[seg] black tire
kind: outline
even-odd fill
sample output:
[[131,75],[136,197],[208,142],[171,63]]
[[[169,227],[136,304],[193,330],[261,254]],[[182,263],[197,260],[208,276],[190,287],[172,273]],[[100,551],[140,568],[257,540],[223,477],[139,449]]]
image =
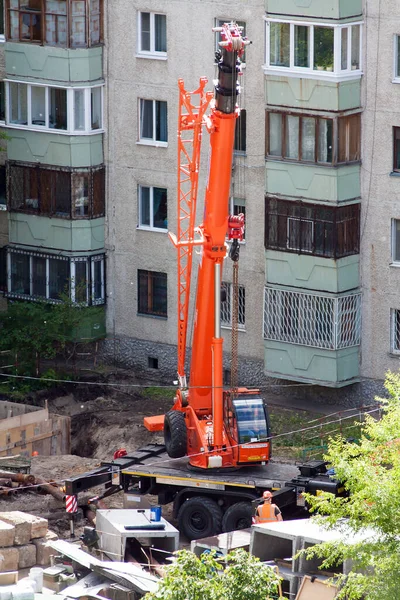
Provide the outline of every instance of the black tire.
[[215,501],[209,498],[198,496],[185,501],[180,508],[178,514],[178,527],[180,531],[188,540],[199,539],[219,534],[221,532],[222,514],[222,510]]
[[180,411],[172,410],[165,414],[164,423],[164,441],[168,455],[172,458],[180,458],[186,455],[187,449],[187,432],[184,414]]
[[250,502],[241,502],[234,504],[227,509],[223,517],[222,524],[222,531],[225,532],[233,531],[241,529],[245,529],[251,527],[252,522],[252,518],[254,515],[254,511]]

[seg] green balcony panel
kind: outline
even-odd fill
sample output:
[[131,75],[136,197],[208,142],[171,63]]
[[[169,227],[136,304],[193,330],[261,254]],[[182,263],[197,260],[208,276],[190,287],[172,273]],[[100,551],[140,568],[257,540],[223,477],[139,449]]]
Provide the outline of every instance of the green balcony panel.
[[96,166],[103,163],[103,151],[102,134],[88,135],[63,135],[50,132],[32,131],[10,128],[5,131],[10,138],[7,145],[8,160],[14,160],[32,163],[40,163],[53,166],[80,167]]
[[356,109],[361,106],[361,81],[358,79],[338,83],[321,79],[320,80],[303,78],[300,74],[296,77],[281,76],[269,74],[265,79],[265,96],[267,105],[277,107],[288,107],[308,110],[341,111]]
[[333,20],[344,19],[349,19],[362,16],[362,0],[266,0],[265,7],[269,16],[275,15],[279,16],[298,17],[304,19],[304,17],[319,19],[329,19]]
[[360,164],[345,165],[337,167],[325,167],[317,165],[306,165],[302,163],[295,163],[284,161],[275,161],[268,159],[266,163],[266,194],[287,198],[295,198],[336,203],[355,199],[360,197]]
[[106,336],[105,314],[105,306],[99,306],[94,309],[92,308],[87,309],[85,308],[80,309],[82,317],[80,324],[72,333],[72,339],[76,342],[88,342],[103,338]]
[[268,284],[274,284],[310,290],[333,293],[339,293],[354,289],[359,287],[359,255],[354,255],[338,259],[326,258],[302,254],[302,255],[282,251],[266,250],[266,280]]
[[67,252],[90,252],[104,249],[104,217],[89,220],[85,219],[79,220],[60,219],[20,213],[10,212],[9,217],[9,233],[10,243],[32,247],[60,250]]
[[6,42],[5,47],[6,73],[8,77],[41,83],[57,82],[58,83],[86,85],[90,83],[102,81],[102,47],[78,49],[67,49],[49,46],[40,46],[32,44]]
[[330,387],[341,387],[353,383],[359,379],[359,347],[355,347],[333,350],[322,349],[269,340],[264,340],[265,358],[264,371],[266,375],[273,377],[317,384]]

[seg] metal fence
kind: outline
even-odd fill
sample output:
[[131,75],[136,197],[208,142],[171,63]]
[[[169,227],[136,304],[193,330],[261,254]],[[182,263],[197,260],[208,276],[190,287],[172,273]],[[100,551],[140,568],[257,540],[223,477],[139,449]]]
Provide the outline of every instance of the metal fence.
[[293,291],[286,291],[266,287],[264,301],[264,338],[267,339],[320,348],[337,349],[355,346],[360,344],[361,327],[361,294],[355,294],[339,297],[320,296]]

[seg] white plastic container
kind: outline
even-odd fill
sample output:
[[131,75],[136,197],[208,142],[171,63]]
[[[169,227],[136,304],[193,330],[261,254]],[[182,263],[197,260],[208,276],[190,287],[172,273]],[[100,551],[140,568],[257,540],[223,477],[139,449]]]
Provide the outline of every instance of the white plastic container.
[[29,574],[29,578],[35,581],[36,585],[35,588],[36,586],[35,592],[37,593],[41,593],[43,588],[43,569],[39,567],[34,567],[30,569]]

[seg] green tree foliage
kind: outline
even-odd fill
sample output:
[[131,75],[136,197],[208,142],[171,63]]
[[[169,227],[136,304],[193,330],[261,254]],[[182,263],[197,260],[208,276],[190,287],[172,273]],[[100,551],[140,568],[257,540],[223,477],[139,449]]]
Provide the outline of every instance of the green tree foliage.
[[334,527],[342,531],[342,541],[325,543],[313,547],[306,553],[323,559],[322,568],[330,568],[346,559],[352,560],[351,572],[347,577],[341,576],[338,583],[342,586],[339,597],[351,600],[397,600],[400,596],[400,374],[388,373],[385,385],[389,395],[389,399],[377,399],[382,407],[382,419],[376,414],[367,418],[358,444],[348,443],[341,437],[330,441],[327,459],[334,466],[336,475],[344,484],[349,496],[344,498],[336,498],[330,493],[315,497],[307,495],[307,499],[313,510],[325,517],[314,517],[329,527]]
[[191,552],[184,550],[179,551],[176,556],[176,562],[167,567],[167,576],[160,581],[159,589],[155,592],[147,594],[144,600],[266,600],[270,598],[279,598],[278,587],[280,579],[274,570],[264,565],[255,557],[240,549],[232,552],[222,559],[217,559],[214,554],[204,554],[198,557]]
[[98,311],[95,307],[83,308],[73,303],[69,298],[65,297],[62,302],[53,305],[43,302],[17,302],[9,303],[8,310],[0,315],[0,350],[9,350],[18,357],[18,373],[25,375],[33,375],[36,370],[40,358],[53,358],[58,354],[64,352],[68,344],[73,342],[78,327],[82,320],[83,311]]

